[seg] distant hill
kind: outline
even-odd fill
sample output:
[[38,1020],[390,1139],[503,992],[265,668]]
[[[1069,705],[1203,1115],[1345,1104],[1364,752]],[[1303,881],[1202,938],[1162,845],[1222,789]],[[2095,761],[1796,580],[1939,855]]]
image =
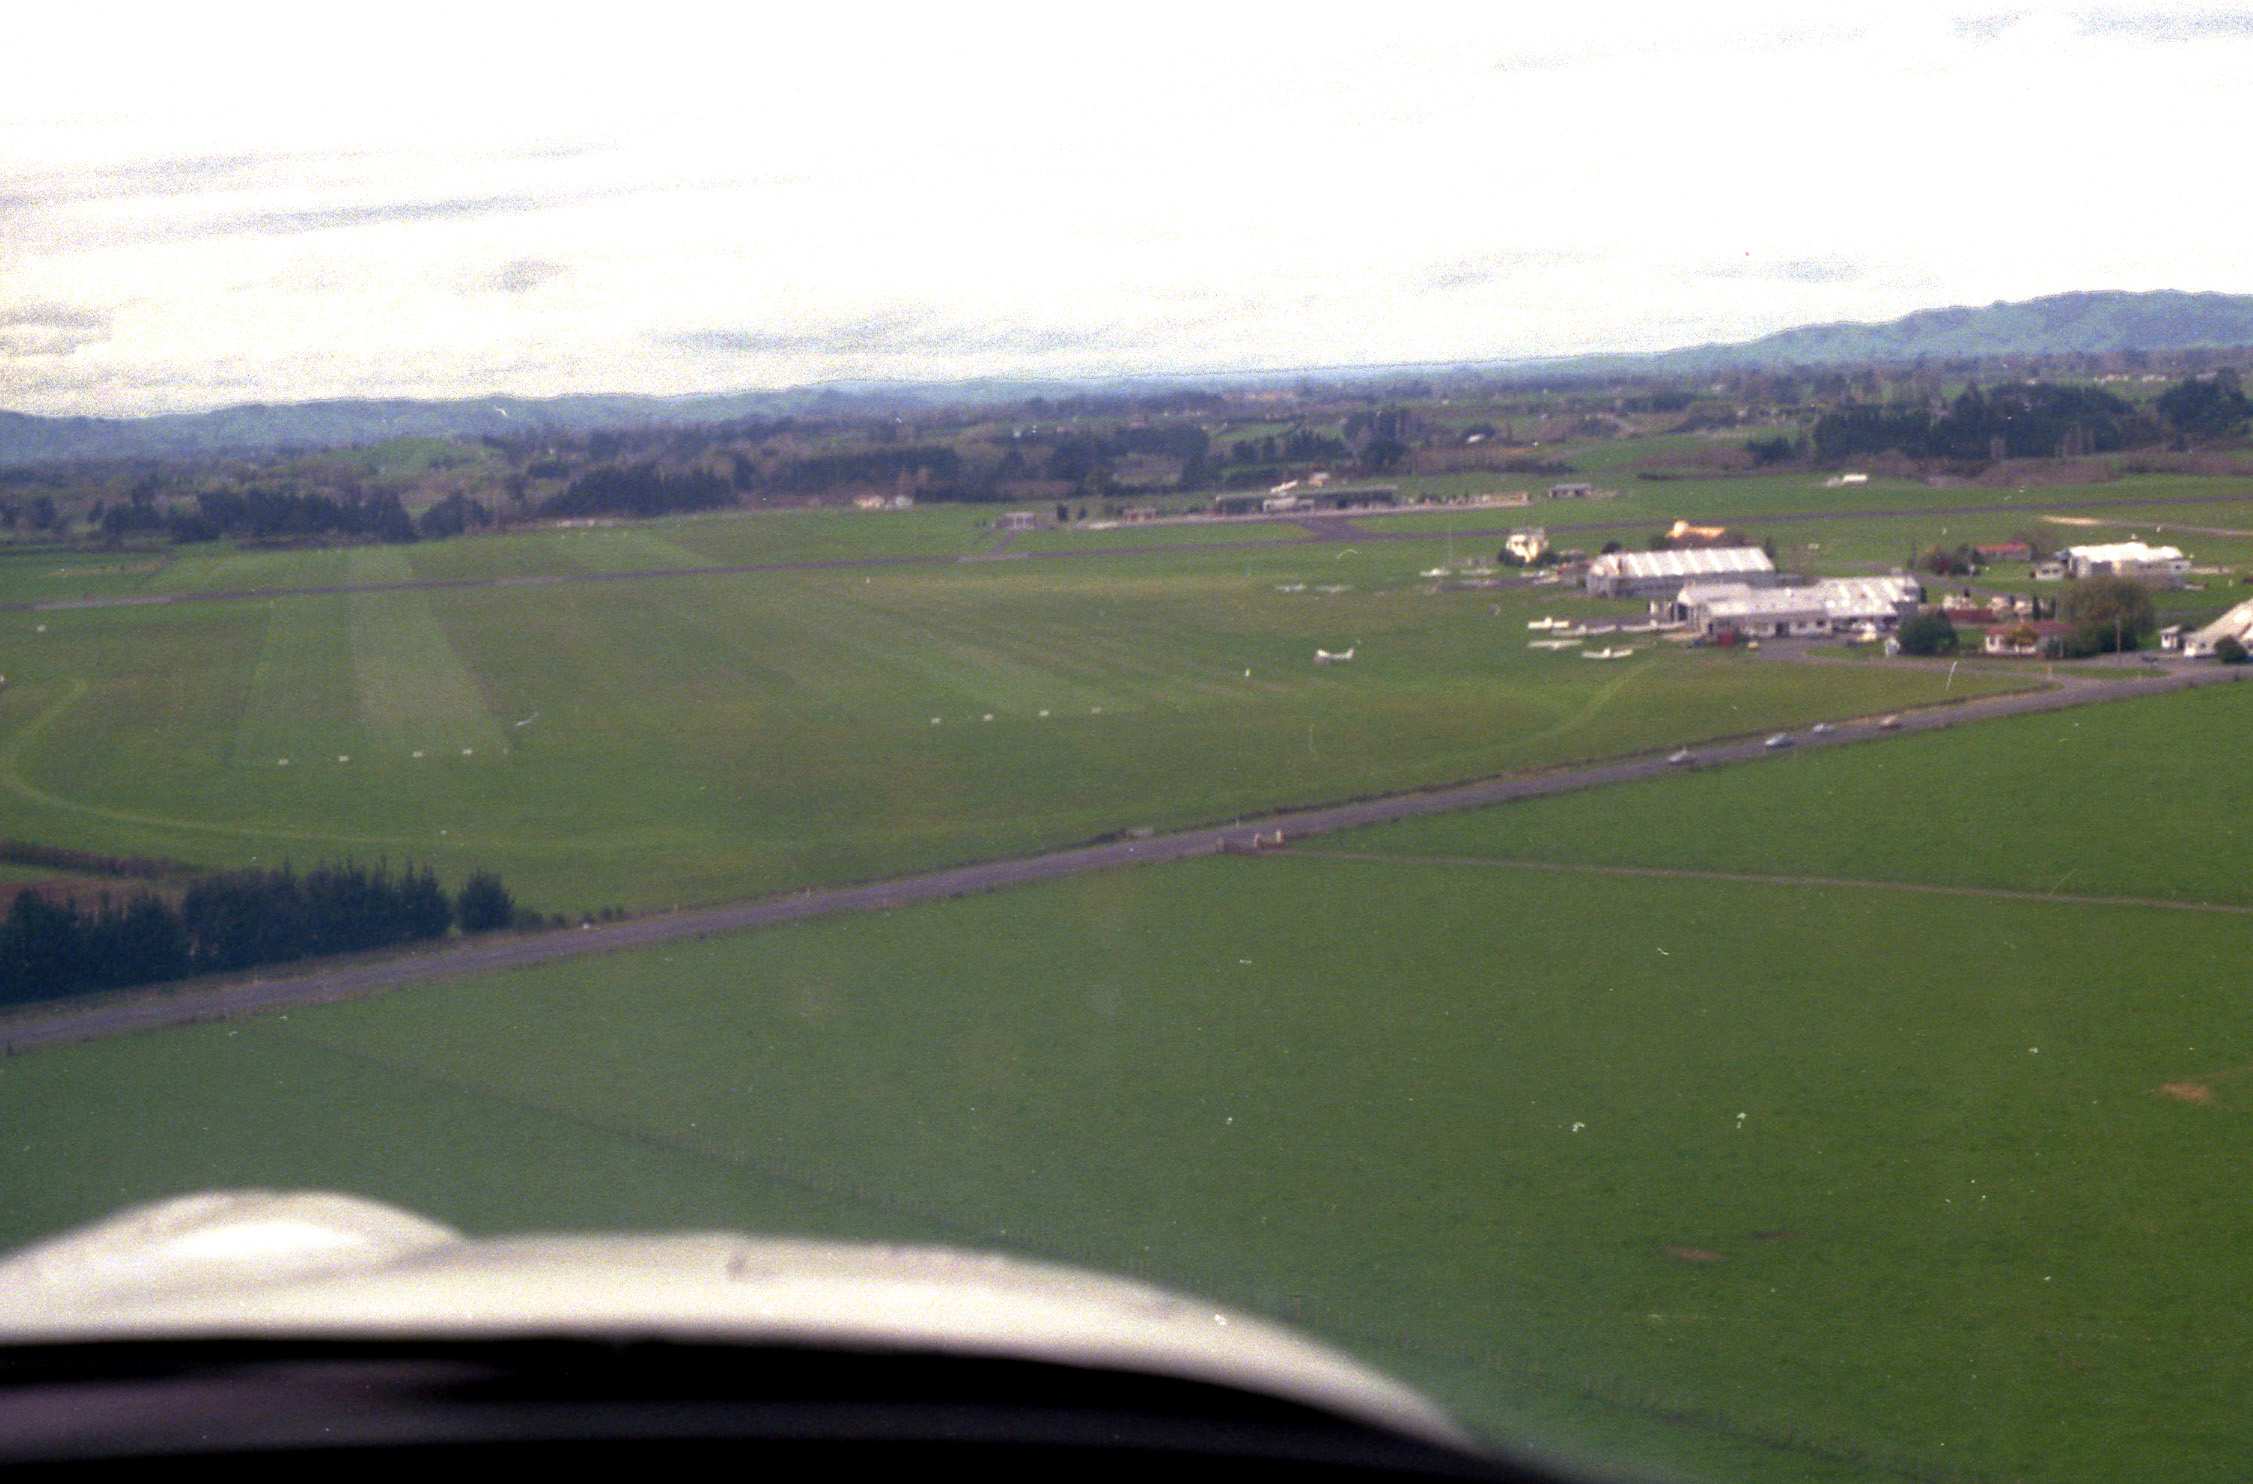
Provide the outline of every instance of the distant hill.
[[1833,324],[1790,329],[1744,343],[1705,345],[1655,353],[1230,374],[962,381],[949,383],[857,382],[677,398],[598,394],[542,399],[501,396],[444,401],[346,400],[232,407],[211,412],[128,419],[50,418],[0,411],[0,465],[67,459],[100,459],[355,446],[398,437],[518,436],[543,429],[577,432],[658,424],[692,425],[751,418],[899,411],[973,398],[1003,402],[1042,396],[1283,385],[1309,374],[1326,380],[1472,372],[1493,376],[1693,374],[1728,368],[2196,348],[2253,345],[2253,296],[2156,291],[2067,293],[2022,302],[1922,310],[1883,324]]
[[2040,354],[2092,353],[2253,345],[2253,296],[2171,291],[2144,292],[2075,292],[2012,303],[1921,310],[1883,324],[1846,323],[1794,328],[1740,344],[1702,346],[1637,358],[1646,361],[1741,365],[1826,364]]

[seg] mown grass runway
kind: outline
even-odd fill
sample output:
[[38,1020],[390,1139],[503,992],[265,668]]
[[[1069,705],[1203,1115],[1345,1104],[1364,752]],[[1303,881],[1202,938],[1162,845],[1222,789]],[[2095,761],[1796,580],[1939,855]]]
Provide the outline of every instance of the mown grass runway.
[[[1524,618],[1551,610],[1629,613],[1567,594],[1424,592],[1416,576],[1445,546],[1322,547],[682,576],[661,565],[757,526],[743,519],[546,533],[543,560],[654,561],[657,568],[624,581],[354,591],[183,605],[0,613],[10,683],[0,701],[0,833],[65,845],[219,864],[341,856],[414,855],[450,872],[495,867],[545,911],[702,902],[1013,854],[1141,826],[1164,828],[1914,704],[1966,689],[1907,669],[1791,666],[1666,651],[1607,666],[1526,650]],[[410,581],[432,551],[457,569],[484,561],[476,541],[427,548],[189,554],[149,577],[186,591]],[[494,563],[541,578],[530,538],[502,537]],[[1315,648],[1357,649],[1352,666],[1315,667]]]

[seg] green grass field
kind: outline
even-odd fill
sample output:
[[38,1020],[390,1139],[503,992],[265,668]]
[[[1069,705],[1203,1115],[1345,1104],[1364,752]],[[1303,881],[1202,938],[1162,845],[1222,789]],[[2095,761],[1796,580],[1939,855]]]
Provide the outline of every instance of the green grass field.
[[[353,855],[428,858],[449,876],[496,867],[543,910],[666,906],[909,871],[1084,840],[1122,828],[1178,826],[1910,705],[1944,693],[1937,676],[1884,666],[1788,667],[1657,647],[1627,664],[1596,666],[1526,649],[1524,620],[1539,613],[1629,614],[1570,594],[1421,593],[1416,576],[1446,545],[1399,543],[707,575],[666,575],[667,546],[702,554],[750,520],[551,532],[541,546],[499,537],[487,576],[536,553],[604,552],[577,570],[627,573],[625,580],[380,591],[0,614],[9,685],[0,695],[0,834],[219,865]],[[433,550],[461,568],[481,559],[478,541],[439,545],[233,554],[197,580],[186,558],[164,571],[186,590],[409,582]],[[1358,650],[1352,667],[1315,667],[1316,647]]]
[[2196,690],[1996,722],[1900,742],[1890,739],[1609,788],[1600,812],[1571,797],[1536,799],[1327,836],[1322,848],[1402,855],[1508,859],[1827,877],[1994,889],[2253,905],[2253,776],[2241,765],[2239,739],[2253,723],[2253,685],[2217,684]]
[[[1141,1275],[1285,1317],[1399,1371],[1489,1432],[1732,1479],[2181,1480],[2239,1471],[2248,1366],[2228,1327],[2253,1290],[2238,1196],[2253,1087],[2245,916],[2161,906],[2010,899],[2007,890],[2248,906],[2241,749],[2253,688],[2234,685],[1792,756],[1328,837],[1277,856],[1220,858],[422,987],[371,1000],[45,1051],[0,1062],[0,1116],[20,1145],[0,1176],[0,1243],[24,1240],[136,1200],[219,1184],[357,1189],[477,1230],[701,1225],[1010,1247]],[[0,556],[0,602],[595,573],[619,578],[0,613],[0,836],[211,863],[386,855],[501,870],[543,911],[738,897],[1274,808],[1890,710],[2034,678],[2032,669],[1789,662],[1660,646],[1616,666],[1527,650],[1528,618],[1634,613],[1562,590],[1425,593],[1417,573],[1445,556],[1452,514],[1392,518],[1421,541],[681,576],[681,567],[989,553],[996,539],[963,510],[648,522],[392,549]],[[1827,509],[1776,481],[1737,481],[1697,508]],[[1914,515],[1807,528],[1878,550]],[[1352,666],[1313,667],[1314,646],[1358,648]]]
[[[1485,1430],[1744,1479],[2034,1477],[2068,1482],[2222,1476],[2235,1467],[2247,1366],[2226,1325],[2253,1288],[2238,1212],[2253,1016],[2237,989],[2245,920],[2154,908],[2084,908],[2066,922],[2048,905],[1855,889],[1623,878],[1287,856],[1203,861],[411,990],[379,999],[35,1054],[0,1064],[0,1105],[25,1147],[10,1159],[0,1220],[15,1239],[162,1193],[214,1184],[349,1187],[485,1232],[529,1227],[710,1225],[1014,1248],[1136,1273],[1279,1315],[1405,1371]],[[2155,1096],[2162,1084],[2196,1082],[2212,1101]],[[1585,814],[1648,814],[1591,795]]]

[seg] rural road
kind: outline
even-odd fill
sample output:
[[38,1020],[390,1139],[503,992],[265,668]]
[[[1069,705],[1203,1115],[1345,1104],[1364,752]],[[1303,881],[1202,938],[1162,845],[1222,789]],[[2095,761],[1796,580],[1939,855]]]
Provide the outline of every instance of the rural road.
[[[1512,527],[1473,526],[1443,532],[1370,530],[1358,522],[1390,513],[1449,515],[1447,506],[1422,510],[1354,512],[1276,517],[1251,523],[1296,525],[1303,535],[1282,541],[1186,542],[1019,551],[1005,537],[985,553],[848,558],[614,571],[589,571],[468,578],[439,578],[160,594],[138,593],[3,603],[0,611],[58,611],[411,591],[463,590],[631,582],[734,575],[948,565],[997,561],[1081,559],[1242,550],[1282,550],[1297,546],[1462,539],[1500,541]],[[1935,519],[1994,513],[2038,514],[2044,511],[2246,503],[2245,494],[2208,496],[2128,498],[2033,505],[1997,500],[1963,506],[1789,512],[1758,517],[1761,524],[1904,516]],[[1648,529],[1652,523],[1647,516],[1614,520],[1548,524],[1554,532]],[[1468,520],[1492,507],[1468,507],[1456,512]]]
[[[1254,848],[1254,836],[1280,833],[1288,841],[1377,823],[1648,778],[1677,770],[1661,755],[1647,755],[1281,813],[1248,822],[1121,840],[862,885],[830,888],[543,934],[495,936],[374,961],[278,969],[268,977],[126,993],[16,1011],[0,1023],[0,1053],[11,1054],[47,1046],[350,998],[442,977],[534,966],[586,953],[625,949],[818,917],[870,911],[1065,878],[1076,874]],[[2059,677],[2055,689],[1986,697],[1900,713],[1898,729],[1882,729],[1874,718],[1842,719],[1827,736],[1800,731],[1789,749],[1767,749],[1758,737],[1723,740],[1697,748],[1692,767],[1773,760],[1800,751],[2233,681],[2244,672],[2185,666],[2179,671],[2157,667],[2120,680],[2073,674]],[[1780,660],[1805,661],[1804,652],[1779,650]]]

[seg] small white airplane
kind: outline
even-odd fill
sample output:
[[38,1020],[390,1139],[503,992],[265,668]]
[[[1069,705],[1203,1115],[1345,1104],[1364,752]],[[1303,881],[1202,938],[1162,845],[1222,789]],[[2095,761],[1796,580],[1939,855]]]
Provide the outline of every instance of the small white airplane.
[[1548,616],[1534,620],[1528,621],[1526,626],[1533,630],[1550,630],[1569,626],[1570,621]]
[[1581,652],[1581,658],[1595,660],[1615,660],[1632,656],[1637,651],[1631,646],[1626,647],[1585,650]]
[[1582,642],[1577,638],[1555,638],[1528,641],[1528,647],[1554,651],[1576,646]]
[[1315,652],[1315,663],[1320,664],[1351,661],[1354,657],[1356,646],[1341,652],[1332,652],[1319,648]]

